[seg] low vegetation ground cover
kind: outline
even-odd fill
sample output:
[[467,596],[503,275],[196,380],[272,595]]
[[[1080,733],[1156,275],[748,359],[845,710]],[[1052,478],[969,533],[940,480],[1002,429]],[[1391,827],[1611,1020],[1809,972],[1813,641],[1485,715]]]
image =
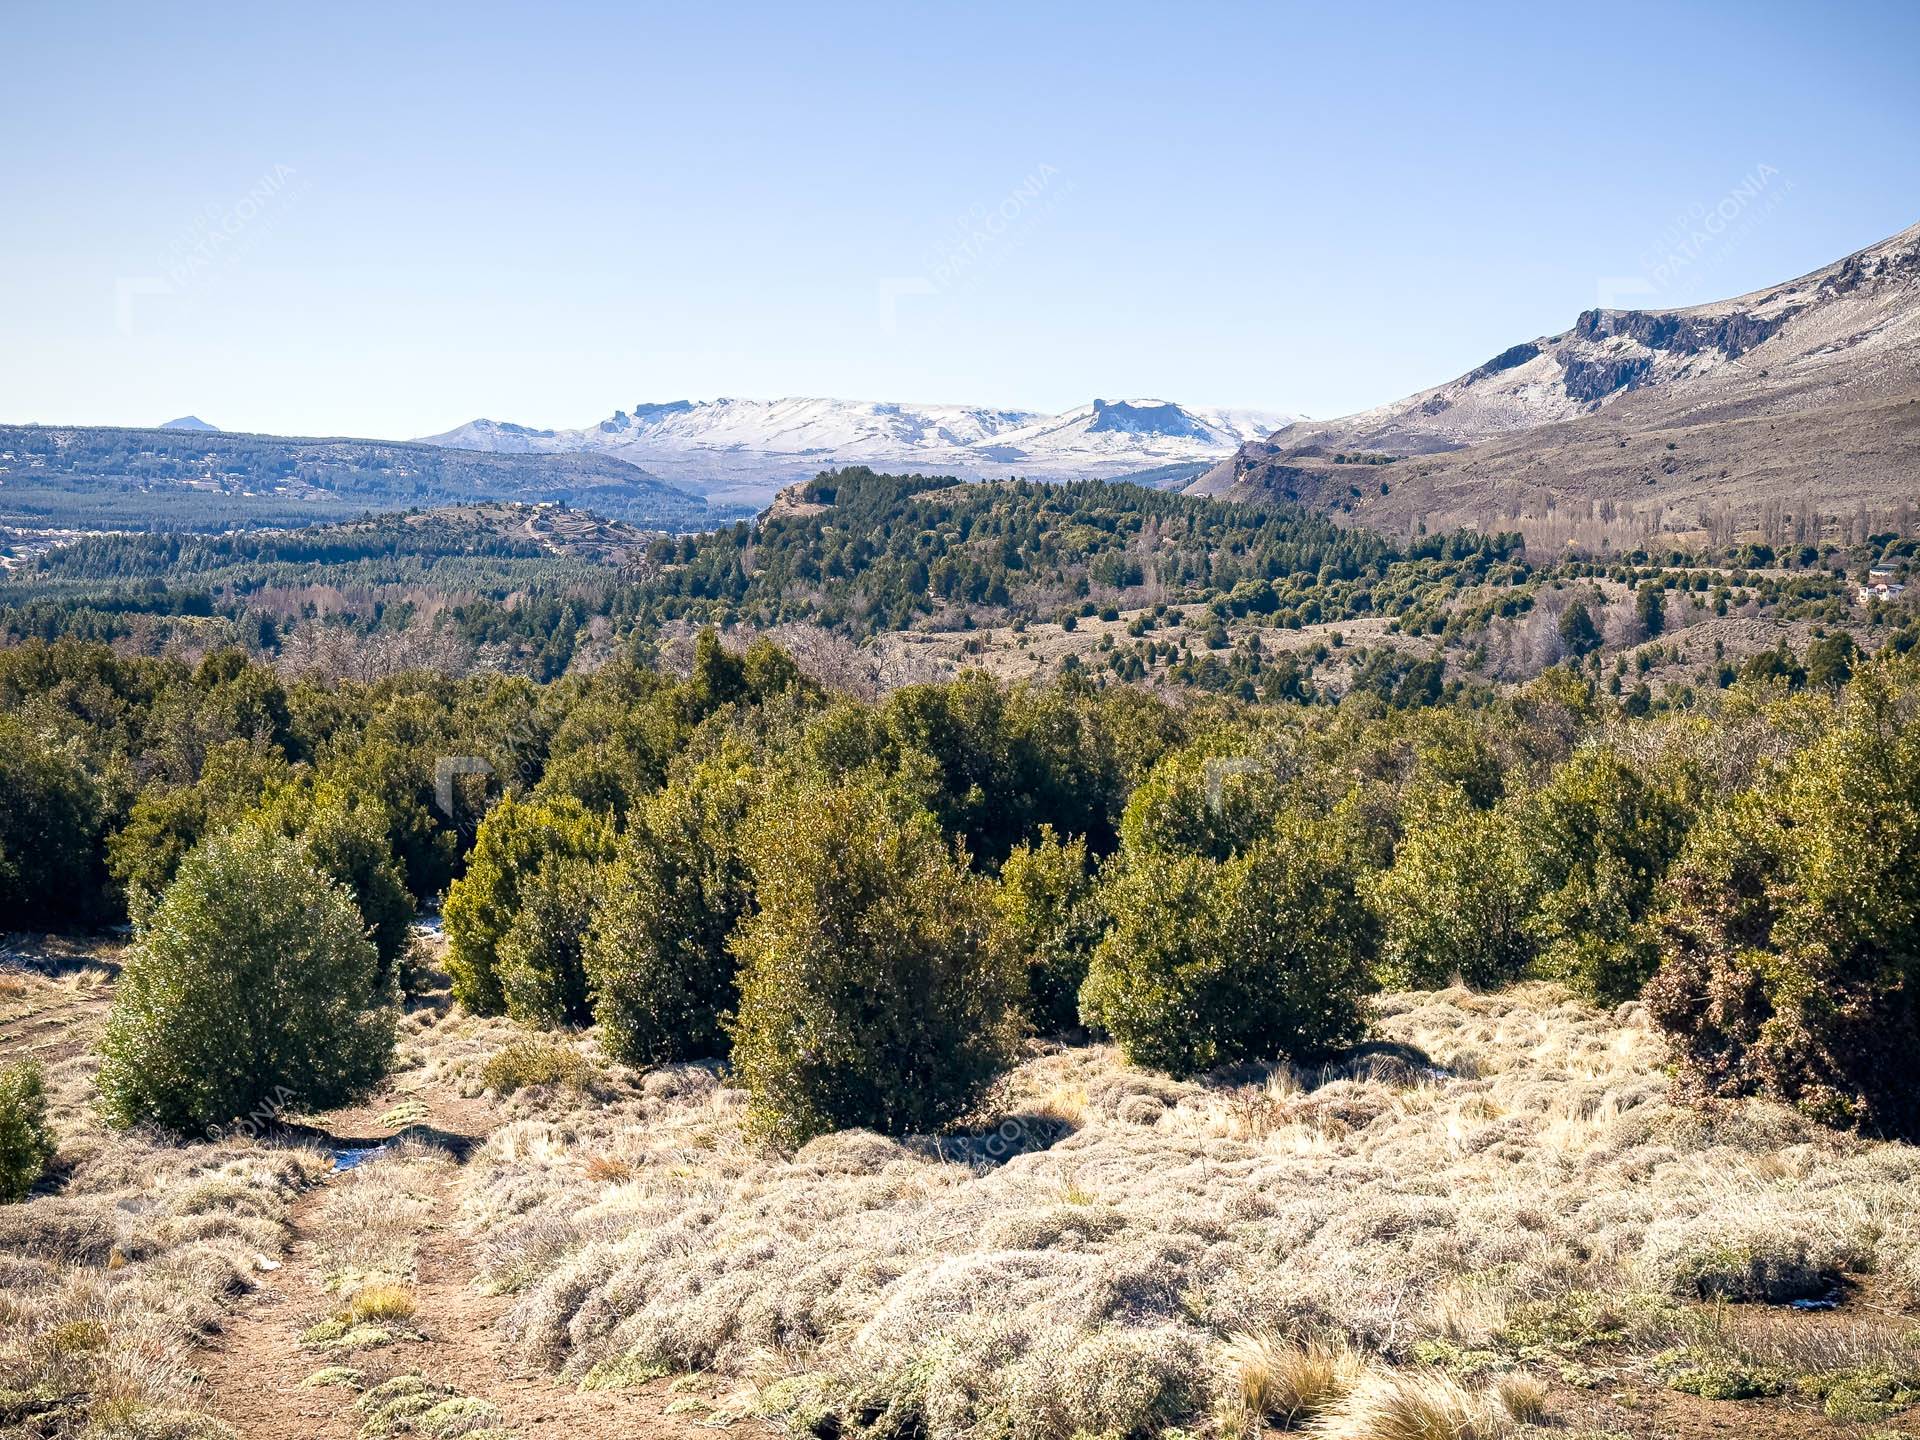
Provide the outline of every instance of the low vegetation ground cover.
[[1862,1285],[1901,1307],[1920,1297],[1920,1215],[1909,1202],[1920,1151],[1835,1134],[1763,1101],[1703,1114],[1669,1099],[1660,1040],[1636,1006],[1609,1015],[1540,984],[1493,996],[1456,989],[1380,997],[1375,1046],[1324,1072],[1260,1067],[1182,1083],[1127,1066],[1109,1046],[1040,1047],[1013,1071],[961,1144],[842,1131],[781,1155],[749,1138],[746,1096],[705,1067],[610,1075],[597,1098],[535,1090],[474,1161],[462,1212],[490,1284],[516,1297],[506,1321],[525,1359],[578,1384],[685,1371],[715,1371],[737,1380],[736,1412],[892,1434],[1070,1436],[1318,1421],[1338,1434],[1370,1435],[1395,1397],[1454,1409],[1471,1434],[1506,1433],[1545,1410],[1556,1427],[1645,1429],[1613,1395],[1743,1392],[1785,1425],[1817,1430],[1869,1390],[1888,1415],[1920,1360],[1905,1321],[1883,1320],[1850,1337],[1780,1304]]
[[[846,1433],[1035,1436],[1253,1433],[1273,1426],[1336,1435],[1592,1435],[1892,1433],[1916,1398],[1920,1225],[1910,1202],[1920,1151],[1833,1130],[1768,1101],[1680,1104],[1663,1074],[1665,1045],[1638,1005],[1603,1011],[1546,982],[1500,991],[1389,992],[1373,1000],[1373,1040],[1322,1068],[1246,1064],[1183,1082],[1128,1064],[1110,1044],[1035,1042],[974,1113],[942,1136],[837,1131],[789,1151],[755,1137],[747,1095],[713,1062],[632,1070],[603,1054],[596,1031],[556,1036],[442,1010],[412,1010],[400,1026],[396,1127],[487,1100],[489,1134],[463,1159],[428,1129],[331,1179],[332,1156],[279,1136],[182,1142],[109,1130],[94,1120],[91,1051],[110,984],[110,949],[87,969],[17,972],[7,1024],[26,1019],[56,1096],[54,1176],[22,1204],[0,1208],[9,1243],[4,1335],[9,1421],[41,1435],[221,1435],[217,1399],[198,1384],[204,1346],[255,1287],[278,1283],[290,1204],[304,1206],[303,1288],[286,1336],[315,1400],[371,1434],[485,1430],[500,1423],[493,1374],[445,1365],[418,1334],[421,1238],[449,1225],[498,1311],[508,1364],[567,1394],[636,1390],[667,1425],[719,1421]],[[1791,1309],[1793,1299],[1837,1300],[1834,1311]]]
[[302,1144],[263,1144],[248,1132],[185,1145],[157,1131],[114,1129],[99,1116],[94,1045],[104,1016],[113,952],[97,949],[27,952],[0,969],[0,998],[5,998],[0,1060],[27,1058],[44,1064],[55,1150],[51,1172],[25,1201],[0,1207],[0,1427],[22,1435],[161,1437],[215,1440],[232,1432],[204,1412],[196,1349],[234,1299],[281,1261],[284,1219],[291,1204],[332,1166],[330,1156]]

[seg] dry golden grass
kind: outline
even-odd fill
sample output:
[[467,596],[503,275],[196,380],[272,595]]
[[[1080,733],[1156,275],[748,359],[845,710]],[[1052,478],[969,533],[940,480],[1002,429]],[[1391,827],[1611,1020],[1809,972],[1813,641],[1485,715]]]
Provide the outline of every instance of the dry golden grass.
[[345,1293],[382,1282],[405,1283],[411,1281],[418,1238],[434,1218],[434,1205],[427,1193],[432,1173],[454,1164],[444,1149],[414,1140],[400,1140],[336,1179],[311,1221],[311,1241],[316,1266],[329,1288]]
[[1350,1394],[1366,1373],[1366,1359],[1346,1341],[1313,1337],[1302,1343],[1267,1334],[1242,1334],[1230,1337],[1218,1357],[1225,1372],[1225,1391],[1216,1410],[1216,1425],[1222,1436],[1256,1435],[1271,1425],[1294,1427],[1326,1411]]
[[323,1152],[238,1138],[215,1143],[179,1143],[158,1135],[110,1130],[97,1119],[90,1047],[109,970],[104,963],[58,954],[55,974],[11,971],[3,999],[12,1035],[45,1060],[58,1147],[52,1180],[24,1202],[0,1207],[0,1392],[9,1421],[28,1433],[213,1437],[232,1433],[199,1412],[200,1384],[193,1351],[220,1316],[282,1254],[286,1209],[332,1165]]
[[[1302,1075],[1282,1067],[1217,1084],[1183,1084],[1126,1067],[1108,1047],[1038,1049],[1010,1078],[976,1141],[941,1147],[844,1132],[784,1157],[746,1142],[737,1124],[743,1097],[707,1068],[669,1067],[638,1078],[608,1066],[592,1104],[532,1091],[472,1163],[461,1221],[479,1244],[486,1283],[516,1296],[506,1322],[525,1359],[570,1378],[692,1369],[731,1375],[783,1403],[913,1417],[937,1440],[991,1430],[1018,1440],[1059,1440],[1226,1409],[1248,1423],[1316,1336],[1334,1337],[1400,1367],[1427,1341],[1518,1352],[1530,1327],[1658,1348],[1676,1306],[1721,1295],[1791,1295],[1843,1272],[1877,1272],[1889,1293],[1912,1295],[1920,1278],[1919,1153],[1822,1131],[1783,1109],[1749,1104],[1704,1117],[1668,1102],[1661,1045],[1635,1008],[1599,1015],[1551,987],[1533,984],[1498,996],[1455,990],[1381,998],[1377,1052],[1348,1067]],[[1463,1391],[1468,1436],[1516,1424],[1497,1395]],[[1460,1399],[1432,1376],[1394,1390],[1376,1375],[1363,1392],[1375,1410],[1417,1394]]]
[[1502,1440],[1515,1433],[1515,1427],[1495,1400],[1474,1393],[1444,1374],[1373,1369],[1340,1404],[1309,1426],[1309,1433],[1333,1440]]
[[1544,1418],[1550,1390],[1546,1382],[1535,1376],[1523,1373],[1516,1373],[1502,1377],[1493,1388],[1495,1396],[1508,1418],[1519,1424],[1538,1424]]
[[344,1310],[344,1318],[353,1323],[403,1322],[412,1318],[417,1308],[413,1293],[407,1286],[386,1282],[376,1282],[362,1286],[354,1291]]

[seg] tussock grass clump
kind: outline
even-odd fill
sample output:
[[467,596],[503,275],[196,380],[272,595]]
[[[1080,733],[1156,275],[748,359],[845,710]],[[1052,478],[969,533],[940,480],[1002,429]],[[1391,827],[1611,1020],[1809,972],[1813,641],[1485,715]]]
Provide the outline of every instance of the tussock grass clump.
[[1349,1395],[1365,1373],[1365,1359],[1345,1341],[1313,1337],[1302,1344],[1266,1334],[1243,1333],[1229,1339],[1221,1355],[1227,1384],[1215,1414],[1222,1436],[1253,1436],[1271,1424],[1291,1428],[1315,1417]]
[[1312,1426],[1311,1433],[1332,1440],[1505,1440],[1517,1431],[1499,1402],[1475,1394],[1444,1374],[1372,1369],[1349,1396]]
[[1537,1377],[1523,1373],[1515,1373],[1503,1377],[1495,1384],[1494,1393],[1501,1407],[1509,1418],[1518,1424],[1533,1425],[1541,1423],[1545,1416],[1547,1399],[1550,1392],[1546,1382]]
[[417,1308],[413,1292],[405,1286],[383,1283],[365,1285],[354,1293],[344,1309],[344,1317],[353,1323],[402,1322],[411,1319]]
[[592,1087],[595,1071],[584,1055],[572,1045],[538,1036],[527,1036],[509,1042],[487,1060],[481,1072],[482,1083],[504,1097],[522,1089],[539,1086],[558,1086],[577,1093],[584,1093]]

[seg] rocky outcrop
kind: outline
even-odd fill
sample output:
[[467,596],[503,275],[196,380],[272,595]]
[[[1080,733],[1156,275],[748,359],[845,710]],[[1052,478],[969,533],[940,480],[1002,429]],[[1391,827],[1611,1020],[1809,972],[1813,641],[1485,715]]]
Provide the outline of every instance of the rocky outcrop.
[[1618,391],[1634,388],[1644,383],[1652,368],[1650,357],[1642,355],[1603,360],[1586,360],[1568,356],[1562,358],[1563,381],[1567,394],[1574,400],[1588,404],[1595,403]]
[[1587,310],[1578,317],[1573,333],[1576,339],[1595,341],[1624,337],[1653,350],[1690,355],[1712,350],[1733,359],[1767,340],[1795,311],[1787,311],[1768,319],[1742,310],[1719,316],[1699,316],[1681,312]]
[[1469,380],[1480,380],[1516,367],[1537,357],[1542,351],[1536,342],[1523,342],[1509,348],[1485,363],[1471,373]]

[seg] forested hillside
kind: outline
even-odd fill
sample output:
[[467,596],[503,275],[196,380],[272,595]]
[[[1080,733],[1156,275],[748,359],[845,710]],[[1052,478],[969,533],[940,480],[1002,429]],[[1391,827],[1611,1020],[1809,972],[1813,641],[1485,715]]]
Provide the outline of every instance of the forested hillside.
[[[1093,679],[1311,701],[1362,688],[1427,704],[1447,690],[1511,686],[1570,656],[1601,669],[1610,692],[1684,704],[1687,690],[1720,686],[1762,655],[1808,655],[1816,645],[1873,651],[1908,623],[1909,605],[1897,592],[1915,545],[1890,531],[1849,546],[1807,543],[1782,552],[1757,544],[1607,557],[1530,553],[1512,536],[1460,532],[1393,542],[1292,506],[1250,507],[1110,483],[970,485],[854,470],[827,474],[786,494],[762,519],[680,537],[655,536],[563,506],[454,508],[262,535],[96,535],[20,556],[0,589],[0,631],[15,639],[88,638],[151,654],[238,644],[259,656],[360,679],[411,667],[507,669],[542,679],[600,664],[627,643],[679,649],[706,623],[739,636],[772,635],[833,681],[869,692],[983,666],[1007,677],[1045,677],[1078,668]],[[1873,565],[1887,569],[1878,589],[1861,594]]]

